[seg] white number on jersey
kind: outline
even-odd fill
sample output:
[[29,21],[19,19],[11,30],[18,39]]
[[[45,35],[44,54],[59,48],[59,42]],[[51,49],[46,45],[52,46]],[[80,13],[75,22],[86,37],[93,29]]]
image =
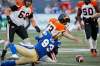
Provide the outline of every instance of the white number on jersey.
[[49,41],[50,40],[46,39],[42,42],[42,46],[45,47],[47,47],[48,43],[49,45]]
[[26,13],[23,11],[22,10],[18,16],[19,18],[23,18],[24,19],[29,16],[29,13]]
[[47,27],[50,32],[52,32],[53,31],[55,27],[53,25],[49,24],[48,27]]
[[42,43],[42,47],[43,45],[44,49],[45,47],[48,52],[52,50],[53,50],[54,46],[53,44],[49,44],[49,40],[47,39],[45,39]]

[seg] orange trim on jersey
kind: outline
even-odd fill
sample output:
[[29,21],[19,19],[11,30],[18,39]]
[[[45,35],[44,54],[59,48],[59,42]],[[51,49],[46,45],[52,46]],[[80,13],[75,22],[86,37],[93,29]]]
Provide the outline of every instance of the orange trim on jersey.
[[55,26],[56,30],[61,31],[65,31],[65,26],[62,24],[58,22],[60,21],[56,20],[58,19],[52,18],[48,21],[51,23]]
[[77,4],[77,7],[80,8],[84,5],[84,2],[83,1],[79,1]]
[[97,6],[97,2],[95,0],[90,3],[95,7]]
[[[85,3],[83,1],[79,1],[77,4],[78,9],[79,8],[83,8],[82,7]],[[91,4],[95,7],[97,4],[96,0],[95,0],[91,1],[90,5]]]

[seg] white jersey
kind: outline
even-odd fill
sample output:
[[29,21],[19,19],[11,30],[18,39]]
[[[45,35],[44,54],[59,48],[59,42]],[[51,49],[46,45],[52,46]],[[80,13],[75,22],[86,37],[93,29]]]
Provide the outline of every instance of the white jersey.
[[81,9],[82,9],[82,17],[88,18],[95,14],[96,12],[96,11],[93,5],[91,4],[86,5],[84,4]]
[[25,23],[27,23],[29,19],[28,17],[32,14],[31,8],[30,10],[30,7],[26,7],[24,6],[19,9],[15,11],[13,11],[10,15],[10,19],[11,17],[12,22],[18,26],[19,26],[23,25],[24,27]]

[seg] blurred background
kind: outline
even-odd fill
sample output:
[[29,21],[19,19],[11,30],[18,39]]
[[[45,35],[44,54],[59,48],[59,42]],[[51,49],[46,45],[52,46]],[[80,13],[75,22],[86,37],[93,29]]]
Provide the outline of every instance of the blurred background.
[[[68,14],[71,18],[71,23],[75,22],[75,19],[74,19],[76,15],[77,9],[77,8],[79,5],[80,3],[81,5],[82,0],[33,0],[33,7],[34,17],[36,20],[38,24],[38,26],[39,24],[42,29],[44,25],[45,26],[46,23],[47,25],[48,19],[53,17],[57,18],[60,13],[64,13],[63,12]],[[8,7],[14,5],[15,3],[16,5],[15,0],[0,0],[0,29],[4,30],[6,26],[7,23],[6,18],[6,17],[3,12],[5,7]],[[97,3],[100,3],[100,0],[94,0],[92,1],[97,1]]]

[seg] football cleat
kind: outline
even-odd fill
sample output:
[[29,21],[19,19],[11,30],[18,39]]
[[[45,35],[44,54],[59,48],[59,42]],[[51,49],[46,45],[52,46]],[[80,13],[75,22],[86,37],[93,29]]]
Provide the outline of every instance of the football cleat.
[[96,57],[97,56],[97,52],[96,49],[91,49],[91,53],[92,57]]

